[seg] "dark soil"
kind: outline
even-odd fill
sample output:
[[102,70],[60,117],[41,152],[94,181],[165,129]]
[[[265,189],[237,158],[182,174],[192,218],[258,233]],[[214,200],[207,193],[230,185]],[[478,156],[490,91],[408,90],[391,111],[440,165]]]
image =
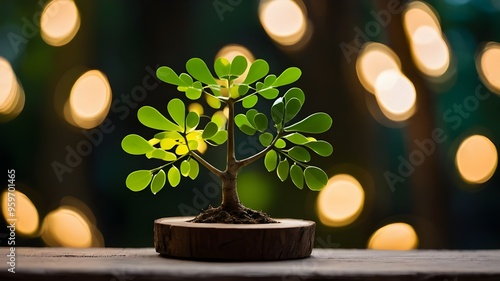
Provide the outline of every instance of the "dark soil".
[[229,209],[225,209],[220,206],[216,208],[210,206],[205,210],[204,210],[190,222],[199,223],[215,223],[238,224],[256,224],[279,223],[274,220],[267,214],[260,211],[256,211],[242,206],[238,208]]

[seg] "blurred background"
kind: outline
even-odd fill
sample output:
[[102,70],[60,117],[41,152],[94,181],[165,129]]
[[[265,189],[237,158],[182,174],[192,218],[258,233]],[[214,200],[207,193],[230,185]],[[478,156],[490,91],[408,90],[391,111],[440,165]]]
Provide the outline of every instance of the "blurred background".
[[[500,248],[500,179],[497,173],[500,102],[500,0],[371,1],[283,0],[244,1],[240,0],[182,1],[116,1],[49,0],[33,1],[0,0],[0,180],[3,219],[0,230],[0,245],[7,246],[9,210],[9,176],[12,193],[15,187],[16,246],[120,247],[153,247],[153,219],[169,216],[194,215],[202,208],[220,203],[220,183],[203,168],[197,181],[183,180],[176,188],[166,187],[155,195],[147,190],[135,193],[125,187],[125,178],[132,170],[156,168],[160,163],[124,153],[119,144],[126,134],[137,133],[147,138],[155,133],[138,122],[136,113],[141,106],[150,105],[164,111],[167,102],[174,97],[186,98],[175,87],[158,81],[154,75],[156,68],[167,65],[179,73],[185,71],[185,62],[192,57],[202,58],[210,65],[219,55],[231,59],[240,53],[250,60],[262,58],[269,62],[272,73],[278,74],[291,65],[301,68],[304,74],[294,85],[303,89],[307,98],[301,117],[317,111],[329,112],[334,121],[332,130],[317,137],[333,143],[334,151],[331,157],[312,159],[332,177],[321,193],[298,189],[288,180],[282,183],[274,173],[268,173],[260,161],[246,168],[239,174],[238,189],[242,202],[249,207],[265,211],[275,218],[290,217],[317,221],[316,247],[331,248],[411,249],[419,248],[481,249]],[[238,157],[246,157],[262,149],[255,138],[238,134]],[[203,100],[189,109],[223,116],[223,108],[215,109]],[[209,161],[220,167],[222,150],[209,148],[204,154]],[[264,101],[256,108],[266,113],[271,104]]]

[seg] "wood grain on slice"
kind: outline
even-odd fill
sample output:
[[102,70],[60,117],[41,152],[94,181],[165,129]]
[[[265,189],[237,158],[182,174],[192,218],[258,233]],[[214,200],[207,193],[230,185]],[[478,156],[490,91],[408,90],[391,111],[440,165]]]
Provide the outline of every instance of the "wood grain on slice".
[[276,219],[280,223],[264,224],[227,224],[195,223],[187,222],[192,217],[174,217],[158,219],[154,223],[154,241],[156,251],[163,255],[172,257],[192,259],[246,260],[278,260],[304,258],[311,254],[314,242],[315,223],[311,221],[288,219]]

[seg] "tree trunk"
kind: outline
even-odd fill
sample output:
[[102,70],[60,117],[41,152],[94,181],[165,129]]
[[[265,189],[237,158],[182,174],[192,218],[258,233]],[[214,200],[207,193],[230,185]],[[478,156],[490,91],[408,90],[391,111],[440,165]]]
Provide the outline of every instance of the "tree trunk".
[[237,174],[239,169],[238,162],[235,156],[234,122],[234,100],[230,98],[227,102],[227,105],[229,110],[227,124],[228,137],[227,146],[227,167],[225,171],[222,176],[222,201],[221,205],[223,209],[227,210],[231,210],[243,208],[243,207],[240,203],[237,193],[236,186],[236,180]]
[[236,179],[236,173],[233,175],[232,173],[226,172],[222,179],[222,201],[221,205],[223,209],[227,210],[231,210],[235,209],[242,208],[237,192]]

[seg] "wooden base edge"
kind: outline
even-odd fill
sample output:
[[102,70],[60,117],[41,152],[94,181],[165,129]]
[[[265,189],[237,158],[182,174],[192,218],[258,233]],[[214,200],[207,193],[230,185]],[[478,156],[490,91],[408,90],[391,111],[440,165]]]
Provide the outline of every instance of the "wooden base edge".
[[310,256],[314,245],[315,223],[311,221],[288,219],[276,219],[280,223],[270,224],[221,224],[195,223],[187,222],[193,217],[173,217],[154,220],[154,238],[155,250],[163,256],[187,259],[212,260],[280,260],[304,258]]

